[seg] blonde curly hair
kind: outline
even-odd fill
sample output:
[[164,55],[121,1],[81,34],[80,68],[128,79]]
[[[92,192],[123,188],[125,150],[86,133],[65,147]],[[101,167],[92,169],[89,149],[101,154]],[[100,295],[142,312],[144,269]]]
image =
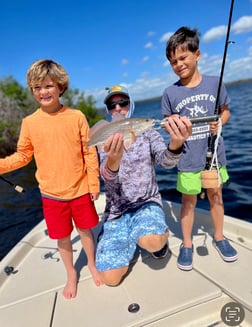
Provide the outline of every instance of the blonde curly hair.
[[40,83],[44,80],[46,76],[49,76],[52,80],[53,82],[57,83],[59,87],[62,91],[60,95],[64,95],[62,94],[68,89],[69,83],[69,77],[67,73],[63,67],[61,65],[54,61],[46,59],[42,59],[44,60],[38,60],[33,63],[29,68],[26,75],[27,83],[31,91],[32,91],[35,86],[39,83]]

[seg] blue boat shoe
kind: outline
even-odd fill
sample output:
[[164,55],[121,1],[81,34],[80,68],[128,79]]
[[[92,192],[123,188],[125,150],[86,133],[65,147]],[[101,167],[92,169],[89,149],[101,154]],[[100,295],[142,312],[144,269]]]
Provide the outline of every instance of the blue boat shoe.
[[183,242],[180,247],[179,255],[177,261],[177,267],[182,270],[188,271],[192,269],[192,260],[193,250],[193,246],[190,248],[184,247]]
[[237,260],[238,256],[238,254],[236,250],[232,247],[227,239],[224,239],[220,241],[215,241],[213,238],[213,244],[217,250],[224,261],[231,262]]
[[164,245],[165,246],[158,251],[152,253],[153,258],[157,259],[161,259],[165,258],[168,253],[169,249],[168,242]]

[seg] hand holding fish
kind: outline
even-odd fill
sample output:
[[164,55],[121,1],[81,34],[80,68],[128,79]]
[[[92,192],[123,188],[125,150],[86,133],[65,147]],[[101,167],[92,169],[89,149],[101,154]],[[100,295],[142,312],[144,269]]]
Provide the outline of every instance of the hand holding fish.
[[107,154],[107,167],[112,171],[117,171],[119,168],[122,157],[123,156],[124,144],[123,134],[119,133],[115,133],[117,134],[112,135],[106,139],[106,141],[104,145],[104,150]]
[[173,116],[168,117],[167,116],[166,121],[163,125],[166,131],[166,132],[170,134],[170,141],[169,148],[171,151],[175,151],[179,149],[183,146],[184,141],[192,134],[192,124],[190,120],[187,117],[183,116],[178,117],[180,116],[173,115]]

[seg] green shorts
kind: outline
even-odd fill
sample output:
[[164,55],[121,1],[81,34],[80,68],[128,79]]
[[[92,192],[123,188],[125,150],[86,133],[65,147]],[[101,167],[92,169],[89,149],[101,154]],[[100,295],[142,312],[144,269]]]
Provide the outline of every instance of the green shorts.
[[[187,194],[191,194],[191,195],[200,193],[202,189],[201,182],[201,171],[199,172],[178,172],[177,182],[177,186],[176,188],[180,193]],[[221,184],[225,183],[227,182],[229,178],[226,166],[222,166],[220,169],[221,180]]]

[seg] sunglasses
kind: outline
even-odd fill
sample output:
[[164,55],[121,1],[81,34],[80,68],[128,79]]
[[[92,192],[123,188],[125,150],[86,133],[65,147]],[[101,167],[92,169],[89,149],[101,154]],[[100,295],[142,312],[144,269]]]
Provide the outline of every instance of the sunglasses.
[[115,102],[108,103],[107,106],[108,110],[112,110],[115,109],[117,104],[121,107],[125,107],[129,105],[130,101],[126,99],[123,99],[119,100]]

